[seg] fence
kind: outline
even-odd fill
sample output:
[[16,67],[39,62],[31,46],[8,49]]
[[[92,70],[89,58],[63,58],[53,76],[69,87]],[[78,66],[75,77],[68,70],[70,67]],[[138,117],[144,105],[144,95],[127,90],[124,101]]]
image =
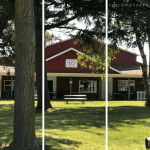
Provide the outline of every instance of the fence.
[[146,99],[145,96],[145,91],[137,91],[137,100],[144,101]]

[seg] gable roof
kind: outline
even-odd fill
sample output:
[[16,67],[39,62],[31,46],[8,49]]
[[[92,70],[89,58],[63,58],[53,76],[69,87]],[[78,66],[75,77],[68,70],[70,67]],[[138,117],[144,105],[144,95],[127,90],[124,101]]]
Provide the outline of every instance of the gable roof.
[[51,45],[46,47],[45,49],[46,59],[47,59],[51,57],[64,51],[70,48],[73,48],[80,51],[81,49],[81,43],[80,42],[76,42],[75,39],[70,39],[65,41],[64,41]]
[[133,54],[137,56],[139,56],[139,54],[137,54],[128,50],[124,49],[119,47],[119,51],[120,50]]
[[61,55],[71,50],[75,51],[77,53],[81,53],[81,52],[72,47],[68,49],[57,54],[51,57],[46,59],[46,61],[48,61]]
[[[124,74],[131,74],[138,75],[142,75],[142,71],[141,66],[137,65],[112,65],[112,67],[118,70]],[[149,67],[146,68],[149,69]]]
[[[70,38],[72,39],[70,39],[56,43],[46,47],[45,49],[46,59],[51,57],[59,53],[68,49],[72,47],[73,48],[74,48],[79,51],[82,51],[81,44],[78,40],[78,42],[74,39]],[[135,53],[124,49],[123,48],[119,48],[119,50],[124,51],[128,53],[132,54],[136,56],[137,56],[139,55]]]
[[[48,61],[55,58],[59,56],[72,50],[73,51],[77,53],[80,53],[81,55],[81,51],[75,50],[77,49],[70,47],[72,48],[70,48],[59,53],[51,57],[46,59],[46,61]],[[120,74],[121,74],[123,73],[118,70],[112,67],[110,67],[110,69]]]
[[[48,61],[59,56],[68,52],[72,50],[73,51],[77,53],[81,53],[82,51],[81,44],[80,42],[76,42],[75,39],[67,39],[69,40],[62,41],[58,43],[56,43],[50,46],[47,46],[45,49],[46,57],[46,61]],[[139,67],[139,66],[136,62],[136,65],[132,65],[132,68],[130,65],[130,67],[126,65],[125,64],[124,69],[121,68],[123,68],[122,64],[121,66],[117,65],[113,65],[109,68],[112,70],[120,74],[137,74],[141,75],[142,73],[141,68],[135,69],[135,67]],[[128,53],[132,54],[132,56],[137,56],[138,54],[128,51],[124,49],[119,49],[121,50]],[[126,68],[128,69],[125,69]]]

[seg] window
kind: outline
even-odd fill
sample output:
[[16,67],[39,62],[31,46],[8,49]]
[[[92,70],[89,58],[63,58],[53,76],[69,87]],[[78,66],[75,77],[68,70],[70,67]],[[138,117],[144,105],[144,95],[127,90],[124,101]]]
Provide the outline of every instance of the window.
[[4,83],[4,91],[11,91],[11,86],[12,88],[12,92],[14,90],[15,82],[16,81],[12,80],[12,84],[11,85],[11,80],[5,80]]
[[[128,91],[128,80],[118,80],[118,91]],[[130,80],[130,91],[135,91],[135,80]]]
[[79,93],[97,93],[97,81],[93,81],[89,80],[85,81],[80,80],[79,83]]

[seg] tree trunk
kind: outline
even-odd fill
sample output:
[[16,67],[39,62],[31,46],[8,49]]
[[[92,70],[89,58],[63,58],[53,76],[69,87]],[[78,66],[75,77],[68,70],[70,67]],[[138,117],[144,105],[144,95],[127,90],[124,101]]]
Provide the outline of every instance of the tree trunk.
[[[142,67],[142,72],[143,72],[143,82],[144,82],[144,87],[145,87],[145,97],[146,97],[146,102],[145,102],[145,106],[150,106],[150,98],[149,98],[150,95],[149,94],[149,84],[148,84],[148,77],[147,77],[147,66],[146,65],[143,65],[141,66]],[[146,56],[145,56],[146,57]],[[146,58],[145,59],[146,59]]]
[[45,61],[45,110],[49,109],[47,108],[52,108],[52,106],[50,102],[49,90],[48,87],[47,76],[46,63]]
[[40,147],[35,135],[35,117],[34,96],[34,78],[35,64],[34,66],[35,60],[35,28],[34,7],[34,0],[16,0],[15,5],[16,10],[15,15],[15,45],[16,49],[15,68],[15,94],[14,115],[14,127],[13,140],[9,147],[6,149],[17,150],[40,150]]
[[147,61],[146,56],[144,52],[144,45],[142,46],[140,38],[140,35],[136,32],[135,31],[137,42],[138,47],[143,61],[143,62],[142,66],[141,64],[142,70],[143,75],[142,73],[143,79],[143,81],[145,89],[145,95],[146,99],[145,106],[150,106],[150,98],[149,87],[147,73]]
[[[41,13],[38,10],[36,13],[36,51],[35,56],[36,62],[35,60],[36,70],[36,78],[37,88],[38,102],[36,108],[36,110],[41,111],[42,109],[42,24],[39,16],[40,16]],[[47,77],[46,75],[45,78],[45,91],[44,89],[45,93],[45,110],[49,109],[47,108],[52,108],[52,106],[50,102],[49,92],[48,89],[47,81]],[[47,75],[47,71],[46,74]]]
[[37,28],[36,26],[36,47],[35,60],[36,76],[37,89],[37,93],[38,97],[37,95],[38,100],[37,107],[36,105],[36,110],[40,111],[38,110],[42,111],[42,29],[41,31],[42,27],[41,25],[41,28]]

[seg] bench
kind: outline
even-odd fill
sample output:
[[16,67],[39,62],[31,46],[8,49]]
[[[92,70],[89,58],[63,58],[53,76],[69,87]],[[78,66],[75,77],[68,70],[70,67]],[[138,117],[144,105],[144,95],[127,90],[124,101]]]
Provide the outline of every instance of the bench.
[[72,101],[77,100],[82,101],[83,105],[84,103],[84,101],[87,100],[86,95],[64,95],[64,100],[66,100],[66,104],[68,104],[68,101]]

